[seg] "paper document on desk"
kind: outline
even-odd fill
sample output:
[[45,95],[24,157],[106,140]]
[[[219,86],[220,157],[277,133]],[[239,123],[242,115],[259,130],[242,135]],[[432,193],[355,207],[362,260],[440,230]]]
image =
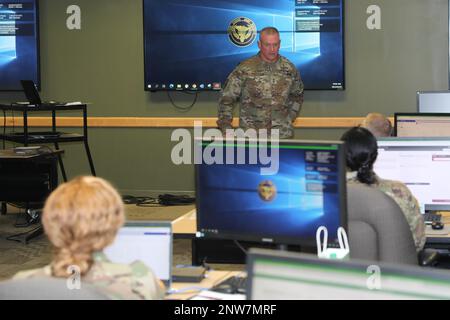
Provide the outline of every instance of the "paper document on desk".
[[243,294],[230,294],[217,292],[215,291],[205,290],[203,291],[202,291],[198,294],[190,299],[191,300],[245,300],[246,298],[247,297]]

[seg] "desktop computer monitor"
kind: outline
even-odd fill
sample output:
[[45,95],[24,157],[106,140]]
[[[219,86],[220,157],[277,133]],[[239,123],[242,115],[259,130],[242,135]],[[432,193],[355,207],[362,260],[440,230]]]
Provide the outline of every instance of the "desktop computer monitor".
[[394,138],[378,138],[378,157],[374,164],[374,170],[380,178],[400,181],[406,184],[418,201],[422,212],[437,210],[450,210],[450,196],[448,192],[448,183],[450,180],[450,138],[403,138],[398,137]]
[[353,260],[345,261],[341,260],[321,259],[311,255],[280,251],[257,249],[250,249],[247,258],[247,300],[340,300],[344,299],[365,300],[380,300],[393,299],[397,300],[410,299],[450,299],[450,273],[441,270],[422,268],[417,266],[387,264],[373,261]]
[[450,112],[450,91],[418,91],[416,96],[417,98],[417,111],[423,113],[446,113]]
[[247,241],[261,243],[313,247],[316,243],[316,231],[321,226],[327,227],[330,246],[337,244],[337,229],[341,226],[346,228],[346,190],[344,144],[339,141],[316,141],[282,140],[275,144],[265,141],[245,141],[233,140],[215,141],[197,140],[197,147],[204,156],[212,153],[217,157],[215,162],[204,160],[196,166],[197,237]]
[[398,137],[450,137],[450,113],[395,113],[395,135]]

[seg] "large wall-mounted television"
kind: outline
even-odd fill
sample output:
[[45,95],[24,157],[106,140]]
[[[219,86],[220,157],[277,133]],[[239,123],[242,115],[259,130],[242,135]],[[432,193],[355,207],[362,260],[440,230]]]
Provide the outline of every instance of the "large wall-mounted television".
[[306,89],[331,90],[343,90],[345,85],[344,72],[344,0],[212,0],[208,1],[198,0],[143,0],[144,26],[145,90],[153,91],[164,90],[220,90],[230,72],[243,60],[259,52],[257,44],[259,30],[267,26],[274,26],[280,31],[281,41],[280,54],[291,60],[299,70]]
[[[310,248],[316,246],[316,230],[323,225],[328,229],[328,238],[331,246],[337,244],[337,231],[339,227],[347,228],[345,166],[344,143],[337,141],[316,141],[282,140],[278,144],[247,142],[229,140],[210,142],[205,139],[200,142],[203,161],[196,161],[196,193],[197,237],[204,238],[248,241],[263,244],[290,245],[298,245]],[[214,159],[205,160],[205,156],[212,154]]]
[[15,91],[22,90],[20,80],[32,80],[40,87],[39,52],[38,4],[38,0],[0,0],[0,91]]

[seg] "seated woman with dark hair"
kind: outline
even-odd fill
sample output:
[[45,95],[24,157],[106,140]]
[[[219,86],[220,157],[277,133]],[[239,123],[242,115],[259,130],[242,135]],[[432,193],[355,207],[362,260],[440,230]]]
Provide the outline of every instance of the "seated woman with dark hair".
[[392,198],[399,206],[402,210],[410,227],[414,240],[417,252],[422,250],[426,240],[425,231],[425,225],[420,211],[418,202],[406,185],[399,181],[385,180],[377,176],[373,169],[373,165],[377,158],[378,152],[378,148],[376,139],[370,131],[361,127],[354,127],[346,132],[340,139],[346,143],[346,148],[347,152],[346,156],[347,170],[347,183],[365,184],[380,190]]
[[164,295],[164,285],[156,278],[151,270],[141,262],[137,261],[129,265],[112,263],[107,258],[101,251],[113,242],[118,231],[125,221],[124,207],[121,197],[113,186],[105,180],[100,178],[86,176],[77,178],[61,185],[50,195],[45,204],[42,219],[44,230],[54,249],[54,256],[51,264],[42,268],[20,272],[14,276],[14,279],[20,279],[36,277],[48,277],[67,278],[72,277],[71,271],[78,270],[81,283],[88,283],[94,286],[103,294],[112,299],[162,299]]

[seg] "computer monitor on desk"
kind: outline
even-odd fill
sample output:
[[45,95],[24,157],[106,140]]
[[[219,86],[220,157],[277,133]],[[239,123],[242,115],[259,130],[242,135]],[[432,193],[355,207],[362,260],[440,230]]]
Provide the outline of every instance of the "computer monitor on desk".
[[339,260],[320,259],[315,256],[290,252],[256,249],[251,249],[247,257],[247,298],[253,300],[340,300],[344,299],[363,300],[370,299],[374,300],[397,299],[450,299],[450,274],[446,271],[412,266],[388,264],[358,260],[351,260],[347,261]]
[[264,140],[254,141],[229,140],[217,141],[197,140],[203,155],[214,154],[216,161],[209,164],[204,161],[196,165],[197,237],[204,238],[237,240],[286,245],[297,245],[315,248],[317,229],[321,226],[326,226],[328,230],[330,246],[337,242],[336,236],[338,227],[346,227],[346,194],[344,144],[338,141],[316,141],[282,140],[276,145]]
[[421,91],[417,92],[417,108],[418,112],[433,113],[443,113],[450,112],[450,91]]
[[450,179],[450,138],[378,138],[378,156],[374,166],[374,170],[381,178],[400,181],[406,184],[417,199],[421,207],[422,214],[426,211],[443,210],[447,211],[450,210],[450,195],[448,191],[448,187]]
[[450,113],[395,113],[395,135],[398,137],[450,137]]

